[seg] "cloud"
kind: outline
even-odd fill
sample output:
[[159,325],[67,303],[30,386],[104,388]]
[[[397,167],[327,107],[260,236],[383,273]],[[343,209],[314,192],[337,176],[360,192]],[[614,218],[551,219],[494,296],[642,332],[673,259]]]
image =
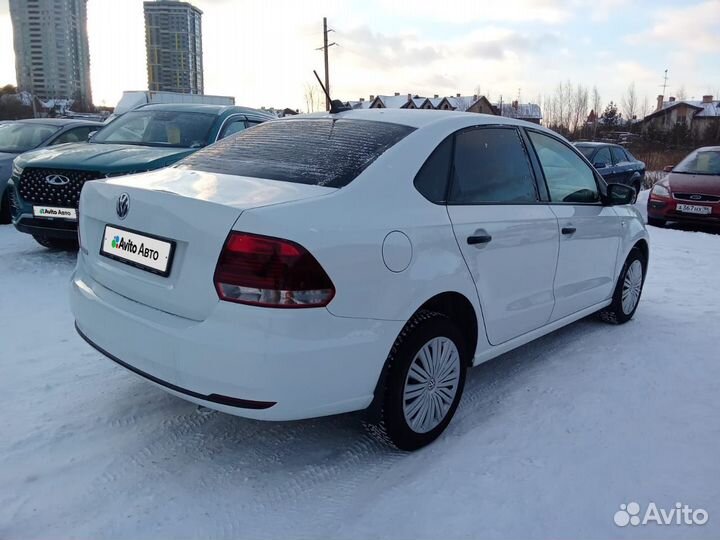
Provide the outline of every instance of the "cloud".
[[648,30],[627,38],[628,42],[633,44],[658,43],[664,46],[672,44],[688,52],[717,54],[720,48],[720,0],[710,0],[696,5],[662,9],[650,16],[654,22]]

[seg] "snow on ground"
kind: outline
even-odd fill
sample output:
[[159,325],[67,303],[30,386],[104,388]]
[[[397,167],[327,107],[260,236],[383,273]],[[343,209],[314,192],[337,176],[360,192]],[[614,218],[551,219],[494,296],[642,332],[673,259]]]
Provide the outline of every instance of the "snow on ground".
[[[363,425],[358,414],[291,423],[261,423],[214,412],[204,412],[132,375],[95,352],[76,336],[66,300],[68,278],[74,265],[73,255],[49,252],[8,226],[0,226],[0,538],[97,538],[110,539],[253,538],[414,539],[459,538],[720,538],[720,355],[718,349],[720,310],[720,235],[652,228],[652,258],[645,292],[634,321],[616,328],[588,318],[471,371],[458,415],[442,439],[420,452],[407,454],[385,448]],[[709,522],[703,526],[614,526],[613,516],[621,504],[633,501],[669,508],[677,501],[709,512]]]

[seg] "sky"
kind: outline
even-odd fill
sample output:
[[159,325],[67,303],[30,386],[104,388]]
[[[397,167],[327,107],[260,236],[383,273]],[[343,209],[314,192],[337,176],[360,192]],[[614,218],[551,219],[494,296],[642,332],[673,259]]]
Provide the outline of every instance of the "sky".
[[[432,2],[424,0],[408,2],[380,0],[195,0],[191,2],[203,10],[203,31],[205,94],[233,95],[239,105],[306,108],[305,88],[314,82],[313,68],[322,75],[322,17],[327,15],[331,29],[330,39],[339,45],[330,48],[331,90],[334,98],[348,100],[380,94],[473,95],[478,89],[493,100],[533,102],[552,93],[561,80],[590,87],[596,84],[605,105],[609,100],[620,101],[628,85],[634,81],[641,102],[645,96],[652,106],[662,89],[664,69],[669,69],[667,97],[683,90],[688,99],[720,92],[720,0],[649,1],[639,0],[525,0]],[[87,0],[93,98],[97,105],[115,105],[124,90],[147,89],[142,0]],[[14,57],[8,0],[0,0],[0,84],[15,83]]]

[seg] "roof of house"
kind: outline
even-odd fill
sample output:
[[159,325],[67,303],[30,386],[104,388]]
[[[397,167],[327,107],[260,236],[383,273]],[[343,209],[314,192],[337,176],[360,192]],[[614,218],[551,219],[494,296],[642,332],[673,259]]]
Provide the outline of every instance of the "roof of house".
[[683,104],[697,110],[694,116],[695,118],[702,117],[720,117],[720,101],[716,100],[705,102],[697,100],[676,100],[672,101],[664,101],[662,104],[662,108],[656,110],[647,115],[644,119],[655,117],[668,111],[675,107]]
[[393,96],[385,95],[380,95],[376,96],[375,100],[380,100],[386,108],[400,108],[404,106],[409,102],[407,94],[404,95]]

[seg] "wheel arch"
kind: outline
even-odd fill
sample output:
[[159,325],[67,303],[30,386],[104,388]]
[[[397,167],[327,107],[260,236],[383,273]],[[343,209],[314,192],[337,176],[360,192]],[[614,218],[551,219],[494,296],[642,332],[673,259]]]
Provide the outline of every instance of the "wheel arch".
[[[467,337],[468,355],[466,362],[466,367],[471,367],[477,347],[480,329],[479,325],[482,319],[478,315],[471,301],[462,293],[455,291],[446,291],[434,295],[417,308],[408,319],[408,323],[419,313],[423,311],[429,311],[445,315],[459,327],[462,334]],[[367,409],[372,417],[379,417],[384,386],[388,370],[388,362],[386,358],[375,388],[373,401]],[[399,335],[406,329],[404,325]]]

